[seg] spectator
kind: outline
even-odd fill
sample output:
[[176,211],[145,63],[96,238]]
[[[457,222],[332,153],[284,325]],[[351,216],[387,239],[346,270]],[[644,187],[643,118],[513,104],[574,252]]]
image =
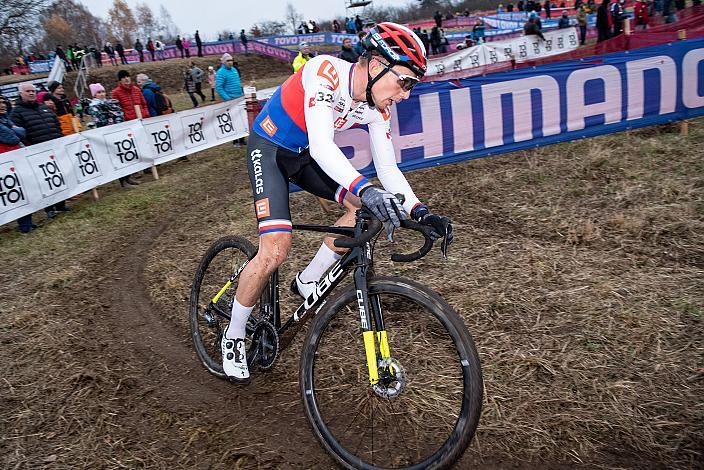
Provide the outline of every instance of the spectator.
[[497,13],[501,13],[504,12],[504,8],[503,4],[500,3],[497,8]]
[[121,64],[123,65],[127,65],[128,63],[125,56],[125,51],[124,46],[120,43],[122,42],[117,42],[115,49],[115,50],[120,58]]
[[580,44],[585,45],[587,29],[588,19],[586,9],[586,5],[582,4],[579,8],[577,12],[577,20],[579,28],[580,34]]
[[597,10],[597,15],[596,26],[598,33],[598,38],[597,42],[601,42],[610,38],[611,34],[610,27],[610,16],[608,8],[608,4],[609,0],[602,0],[601,4]]
[[634,6],[635,28],[645,30],[647,27],[649,17],[648,16],[648,6],[645,0],[636,0]]
[[569,27],[570,25],[570,21],[566,10],[563,10],[560,18],[558,24],[558,28],[560,29],[564,29]]
[[[192,77],[194,86],[194,93],[201,97],[203,103],[205,102],[206,98],[202,91],[202,84],[204,72],[191,61],[189,63],[189,71]],[[191,95],[192,101],[194,99]]]
[[349,34],[353,34],[357,33],[357,32],[354,19],[350,17],[347,21],[346,25],[347,27],[347,33]]
[[531,16],[528,20],[524,25],[524,33],[526,36],[531,35],[536,35],[545,41],[545,38],[541,30],[538,26],[537,19],[535,16]]
[[200,37],[199,32],[200,31],[196,30],[194,38],[196,44],[198,57],[203,57],[202,48],[202,41]]
[[6,152],[20,148],[22,145],[22,139],[25,138],[26,133],[24,129],[15,125],[8,115],[9,107],[9,102],[3,98],[0,98],[0,153]]
[[312,33],[318,33],[320,32],[320,28],[319,27],[314,20],[310,20],[311,30]]
[[520,12],[524,11],[524,2],[523,0],[519,0],[517,3],[517,10]]
[[223,100],[231,100],[243,96],[243,90],[241,84],[240,75],[238,71],[234,68],[232,56],[226,52],[221,58],[222,65],[218,70],[216,74],[216,89],[218,93]]
[[134,45],[134,49],[138,52],[140,63],[144,63],[144,49],[143,45],[139,39],[137,39]]
[[53,81],[48,84],[49,92],[43,99],[44,103],[48,97],[54,104],[54,111],[59,121],[62,134],[65,136],[74,134],[76,131],[73,126],[74,112],[72,107],[65,93],[64,87],[60,82]]
[[90,102],[88,108],[88,114],[92,116],[95,127],[103,127],[114,124],[119,123],[124,121],[124,114],[117,100],[111,99],[107,99],[107,94],[105,88],[99,83],[88,85],[93,98]]
[[215,101],[216,79],[216,73],[213,66],[209,66],[208,68],[207,77],[208,83],[211,89],[211,101]]
[[[73,46],[69,44],[67,47],[66,54],[71,67],[72,68],[76,68],[74,53]],[[21,65],[24,65],[24,59]]]
[[437,28],[441,28],[442,26],[442,20],[443,20],[442,16],[439,11],[436,11],[433,17],[435,24]]
[[421,30],[418,35],[422,42],[426,51],[430,51],[429,44],[430,46],[430,39],[428,33],[426,29]]
[[[513,12],[514,6],[511,2],[509,2],[506,7],[506,11],[510,13],[511,12]],[[467,16],[469,15],[464,15]]]
[[358,37],[358,41],[356,45],[355,46],[355,52],[359,55],[357,56],[362,56],[364,53],[364,49],[362,44],[362,40],[365,36],[367,34],[363,32],[359,32],[357,35]]
[[180,52],[181,58],[184,58],[185,56],[183,43],[180,35],[178,35],[176,40],[175,43],[176,47]]
[[153,82],[147,74],[141,73],[136,76],[136,85],[140,88],[149,111],[150,116],[157,116],[165,114],[169,114],[173,112],[170,102],[163,94],[159,85]]
[[354,23],[355,23],[355,28],[356,32],[360,32],[363,31],[364,24],[362,20],[359,15],[356,15]]
[[110,42],[106,42],[104,48],[104,52],[107,54],[111,64],[114,66],[117,66],[117,62],[115,58],[115,51]]
[[309,60],[314,57],[314,54],[311,52],[310,47],[307,43],[303,42],[299,44],[300,52],[296,57],[293,62],[293,70],[295,74],[298,70],[302,68],[305,63]]
[[57,45],[56,50],[56,54],[64,63],[68,71],[71,71],[71,65],[69,61],[68,60],[66,53],[61,46],[62,45]]
[[185,57],[188,58],[190,58],[190,42],[187,37],[184,37],[182,40],[182,45],[185,53]]
[[334,19],[332,23],[332,28],[334,33],[340,33],[341,31],[341,26],[338,20],[336,19]]
[[156,50],[154,42],[151,38],[148,38],[147,45],[147,50],[149,51],[151,58],[151,62],[155,61],[155,50]]
[[164,54],[165,46],[163,42],[157,39],[155,43],[156,54],[157,60],[164,60]]
[[475,44],[472,35],[466,35],[465,37],[465,41],[461,43],[457,44],[456,48],[457,50],[461,50],[469,48],[474,46]]
[[111,93],[112,98],[117,100],[124,114],[125,121],[133,120],[138,118],[136,108],[140,109],[142,118],[147,118],[151,116],[147,103],[144,96],[138,87],[133,84],[129,72],[125,70],[120,70],[117,75],[118,81],[118,86],[113,89]]
[[[37,102],[36,89],[32,83],[22,83],[19,87],[19,100],[12,110],[10,118],[16,126],[25,129],[24,145],[33,145],[62,137],[60,124],[55,114],[44,105]],[[55,218],[59,212],[66,212],[71,211],[66,205],[64,200],[54,205],[45,208],[46,216],[51,219]],[[18,219],[20,230],[27,234],[33,228],[31,214]]]
[[37,93],[37,102],[44,105],[50,109],[55,115],[57,111],[56,105],[52,99],[51,101],[50,93],[46,91],[41,92]]
[[624,13],[623,8],[619,0],[614,0],[610,7],[611,18],[613,26],[613,33],[612,37],[620,35],[622,31],[622,27],[625,17]]
[[441,40],[440,35],[440,29],[438,26],[434,26],[431,31],[430,36],[430,40],[431,52],[433,56],[439,53]]
[[350,38],[345,38],[342,43],[341,52],[339,57],[347,62],[356,63],[359,57],[359,56],[353,48],[352,46],[352,42]]
[[245,31],[246,30],[242,29],[239,36],[241,42],[245,49],[245,54],[248,54],[248,39],[245,33]]
[[551,5],[550,0],[545,0],[544,5],[545,12],[546,16],[546,19],[550,19],[551,17]]
[[486,27],[483,20],[479,18],[474,26],[472,31],[474,39],[477,44],[485,43],[485,31]]

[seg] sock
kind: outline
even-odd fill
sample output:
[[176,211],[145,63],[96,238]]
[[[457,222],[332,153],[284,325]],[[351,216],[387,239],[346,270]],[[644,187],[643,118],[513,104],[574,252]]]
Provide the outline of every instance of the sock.
[[240,304],[235,297],[230,322],[226,332],[227,339],[245,338],[246,334],[246,324],[254,306],[246,307]]
[[300,275],[300,280],[303,282],[317,282],[328,269],[338,260],[343,256],[330,249],[325,243],[323,243],[316,254],[313,259]]

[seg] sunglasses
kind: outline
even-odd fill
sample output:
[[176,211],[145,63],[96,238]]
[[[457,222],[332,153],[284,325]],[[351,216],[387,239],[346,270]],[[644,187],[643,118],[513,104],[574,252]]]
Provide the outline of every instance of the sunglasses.
[[417,77],[410,75],[402,74],[396,71],[388,64],[382,63],[384,67],[398,77],[399,81],[399,86],[405,91],[410,92],[413,88],[413,87],[419,83],[419,79]]

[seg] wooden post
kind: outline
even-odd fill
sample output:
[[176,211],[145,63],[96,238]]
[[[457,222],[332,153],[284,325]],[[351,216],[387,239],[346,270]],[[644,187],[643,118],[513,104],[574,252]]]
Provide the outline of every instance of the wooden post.
[[[680,134],[684,136],[688,136],[689,134],[689,121],[686,119],[681,121],[680,128]],[[681,40],[686,40],[686,29],[682,29],[678,30],[678,39]]]
[[[141,111],[141,107],[138,105],[134,105],[135,113],[138,119],[143,119],[143,116]],[[158,181],[159,177],[158,172],[156,166],[152,164],[151,168],[151,172],[154,179]]]
[[624,21],[624,33],[626,36],[630,36],[632,34],[631,23],[631,18],[626,18]]

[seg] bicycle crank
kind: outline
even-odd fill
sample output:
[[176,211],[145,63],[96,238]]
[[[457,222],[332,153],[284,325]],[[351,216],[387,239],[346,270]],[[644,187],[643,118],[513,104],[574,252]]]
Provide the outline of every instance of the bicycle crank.
[[381,359],[378,362],[379,382],[371,387],[377,395],[383,398],[394,399],[401,395],[407,383],[407,377],[404,369],[401,365],[399,361],[393,358]]
[[279,348],[279,336],[274,326],[270,323],[266,321],[259,321],[256,325],[252,334],[252,340],[255,345],[255,361],[261,370],[269,370],[274,364],[278,356]]

